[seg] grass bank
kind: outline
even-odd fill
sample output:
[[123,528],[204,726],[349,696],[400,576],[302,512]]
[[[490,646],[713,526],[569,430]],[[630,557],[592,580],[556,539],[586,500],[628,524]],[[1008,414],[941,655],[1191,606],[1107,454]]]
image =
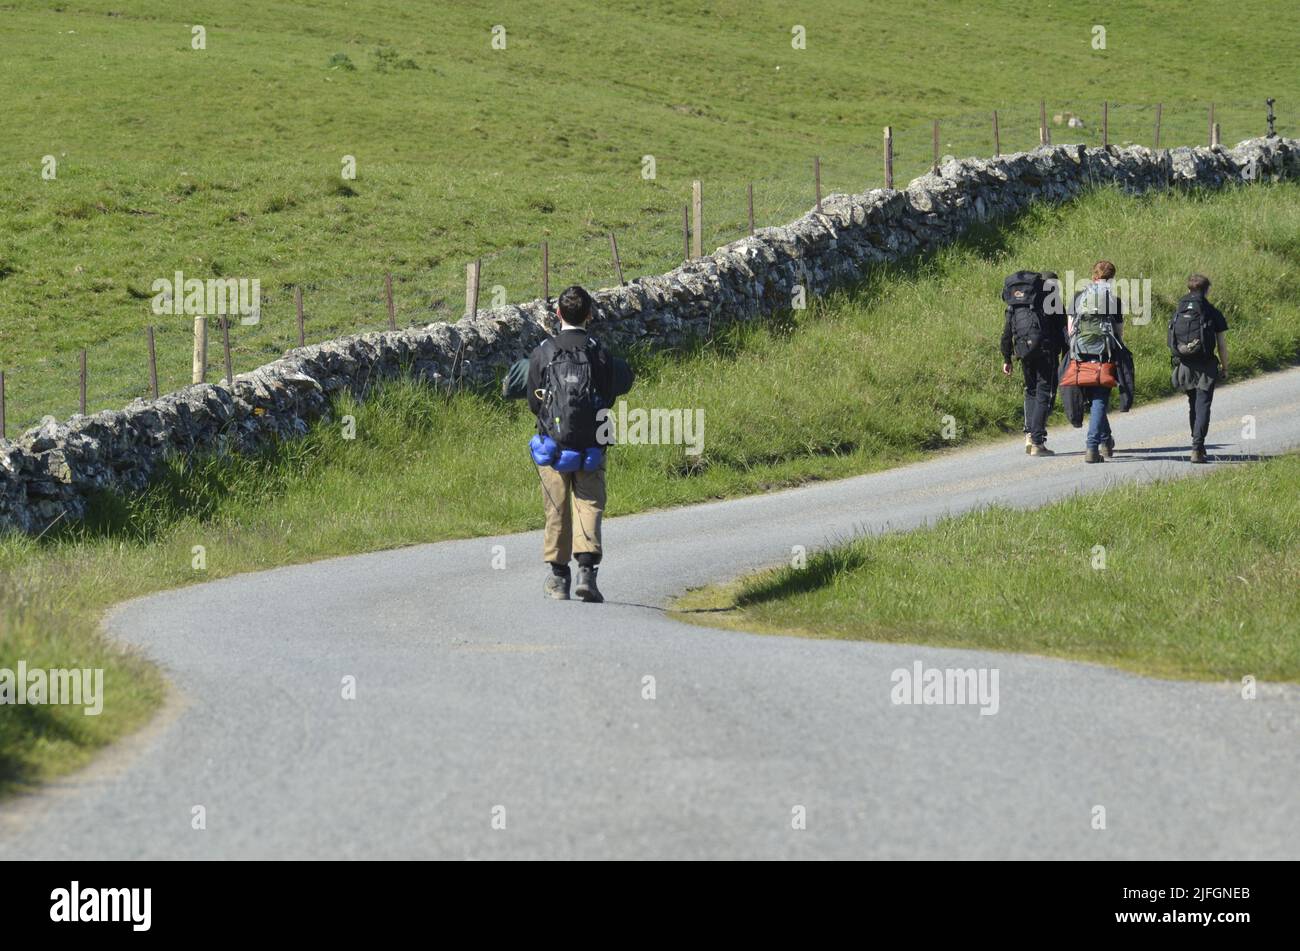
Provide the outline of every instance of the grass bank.
[[676,605],[679,619],[760,632],[1035,653],[1106,663],[1143,673],[1176,678],[1300,681],[1300,638],[1295,634],[1300,602],[1300,455],[1290,455],[1200,478],[1113,488],[1104,493],[1076,497],[1030,513],[995,507],[944,521],[931,528],[853,541],[812,555],[804,568],[784,568],[686,594]]

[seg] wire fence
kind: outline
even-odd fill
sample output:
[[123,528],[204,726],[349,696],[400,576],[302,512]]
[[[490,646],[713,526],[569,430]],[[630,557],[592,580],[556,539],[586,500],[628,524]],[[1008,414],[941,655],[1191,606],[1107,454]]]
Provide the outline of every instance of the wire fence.
[[[422,269],[352,274],[296,286],[262,280],[257,323],[232,319],[229,327],[231,368],[236,375],[273,360],[299,344],[297,293],[302,291],[304,339],[310,343],[356,333],[461,319],[473,305],[467,301],[467,264],[478,261],[479,310],[533,300],[577,282],[592,289],[617,285],[619,269],[625,280],[670,271],[690,255],[691,188],[688,183],[678,204],[667,201],[616,233],[617,264],[609,232],[592,225],[583,234],[548,236],[544,252],[540,237],[466,261],[445,261]],[[1036,148],[1044,136],[1052,143],[1108,144],[1171,147],[1210,144],[1217,123],[1224,146],[1266,133],[1266,106],[1261,100],[1221,103],[1005,103],[987,111],[908,123],[891,131],[894,187],[900,188],[932,167],[935,157],[1004,154]],[[192,383],[193,317],[154,315],[150,300],[141,300],[140,326],[135,344],[117,337],[16,368],[0,367],[0,438],[36,422],[42,416],[118,407],[152,392],[148,328],[152,328],[158,391],[165,393]],[[750,195],[754,228],[789,223],[814,208],[818,194],[859,193],[885,185],[885,130],[876,128],[858,146],[831,148],[754,181],[703,180],[701,243],[704,255],[750,233]],[[218,318],[210,318],[206,379],[217,383],[225,378],[224,332]],[[23,397],[36,381],[65,380],[64,396],[37,406]],[[1275,130],[1284,136],[1292,128],[1279,120]]]

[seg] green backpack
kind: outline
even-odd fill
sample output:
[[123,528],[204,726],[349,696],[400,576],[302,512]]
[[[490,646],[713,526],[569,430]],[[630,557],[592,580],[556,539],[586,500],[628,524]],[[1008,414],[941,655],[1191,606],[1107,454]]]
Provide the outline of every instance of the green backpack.
[[1115,302],[1111,291],[1105,284],[1091,283],[1077,296],[1075,309],[1076,317],[1073,341],[1073,352],[1076,357],[1081,355],[1103,357],[1108,353],[1110,338],[1114,336]]

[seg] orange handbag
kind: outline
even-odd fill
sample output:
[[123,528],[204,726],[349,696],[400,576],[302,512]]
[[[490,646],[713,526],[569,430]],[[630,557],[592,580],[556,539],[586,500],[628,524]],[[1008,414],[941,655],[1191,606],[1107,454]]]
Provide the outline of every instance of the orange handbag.
[[1060,386],[1115,388],[1118,384],[1116,364],[1112,362],[1082,361],[1071,359],[1059,381]]

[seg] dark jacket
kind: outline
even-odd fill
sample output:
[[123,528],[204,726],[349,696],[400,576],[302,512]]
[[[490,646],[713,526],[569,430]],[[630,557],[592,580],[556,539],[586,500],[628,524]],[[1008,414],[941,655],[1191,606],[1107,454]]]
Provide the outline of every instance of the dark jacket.
[[[1066,329],[1066,314],[1049,313],[1044,310],[1041,300],[1038,305],[1038,312],[1043,333],[1043,339],[1040,346],[1042,350],[1052,354],[1052,359],[1064,349]],[[1013,327],[1013,308],[1007,305],[1004,315],[1004,326],[1000,342],[1000,349],[1004,363],[1011,363],[1014,352]]]
[[542,404],[536,392],[544,386],[544,373],[551,349],[576,350],[591,348],[592,374],[592,384],[603,406],[611,407],[614,396],[614,381],[613,358],[603,344],[584,329],[563,329],[557,334],[534,349],[529,359],[527,382],[527,397],[529,406],[534,415],[538,415]]
[[1217,351],[1217,334],[1226,332],[1228,328],[1225,316],[1199,292],[1192,292],[1180,299],[1175,309],[1175,315],[1180,310],[1184,302],[1193,299],[1200,301],[1212,335],[1210,353],[1196,357],[1185,357],[1174,355],[1173,322],[1171,318],[1166,342],[1170,348],[1172,365],[1171,384],[1176,390],[1187,391],[1199,389],[1204,390],[1211,389],[1220,377],[1219,358]]

